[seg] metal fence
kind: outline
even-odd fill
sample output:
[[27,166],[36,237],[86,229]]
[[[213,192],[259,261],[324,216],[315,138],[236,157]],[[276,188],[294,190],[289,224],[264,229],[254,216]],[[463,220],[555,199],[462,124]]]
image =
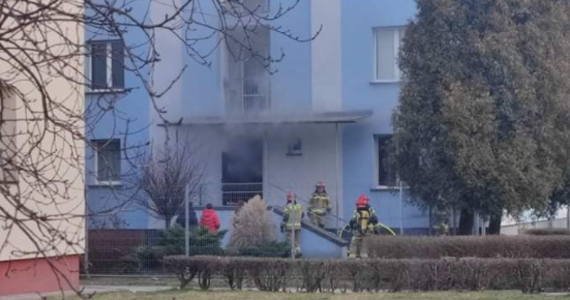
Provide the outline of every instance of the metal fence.
[[[344,214],[339,207],[344,202],[336,197],[343,193],[358,194],[352,191],[366,190],[366,185],[358,185],[331,187],[329,192],[331,208],[330,212],[323,216],[310,215],[310,198],[315,188],[314,184],[282,183],[265,182],[258,183],[203,184],[196,194],[186,198],[187,202],[194,204],[188,215],[190,230],[183,229],[186,225],[184,203],[177,202],[177,216],[171,216],[168,230],[164,219],[155,216],[146,221],[137,223],[140,229],[112,228],[108,227],[96,229],[92,226],[88,233],[87,253],[84,262],[84,271],[90,274],[139,275],[168,274],[162,258],[171,255],[227,255],[265,257],[288,257],[295,254],[285,237],[286,233],[280,234],[279,230],[287,193],[292,191],[297,193],[297,200],[304,208],[303,230],[310,230],[321,237],[350,241],[351,236],[342,230],[348,223],[353,207],[345,207]],[[237,208],[236,203],[245,202],[259,194],[264,199],[271,212],[278,238],[253,245],[230,246],[230,236],[235,226],[232,216]],[[371,203],[377,210],[381,222],[393,226],[394,231],[400,233],[398,226],[402,211],[398,203],[392,203],[400,198],[392,192],[386,192],[388,196],[377,198]],[[200,216],[206,204],[212,204],[220,216],[222,225],[220,234],[212,234],[198,227]],[[405,234],[427,234],[427,228],[411,228],[407,226]],[[392,206],[390,210],[384,208],[385,203]],[[418,218],[425,218],[418,211]],[[324,247],[313,243],[312,247]],[[309,250],[303,245],[303,250]],[[112,222],[118,224],[122,222]]]
[[186,247],[187,240],[185,236],[186,231],[177,225],[169,229],[159,230],[144,229],[122,230],[111,229],[99,230],[89,230],[88,235],[88,252],[84,260],[83,272],[88,274],[121,275],[147,275],[168,274],[167,266],[163,262],[164,256],[183,255],[187,253],[191,256],[201,255],[222,256],[275,257],[289,257],[291,253],[291,248],[287,242],[269,241],[257,246],[243,246],[229,247],[221,243],[227,233],[224,229],[217,233],[212,233],[203,228],[195,227],[190,230],[188,247]]

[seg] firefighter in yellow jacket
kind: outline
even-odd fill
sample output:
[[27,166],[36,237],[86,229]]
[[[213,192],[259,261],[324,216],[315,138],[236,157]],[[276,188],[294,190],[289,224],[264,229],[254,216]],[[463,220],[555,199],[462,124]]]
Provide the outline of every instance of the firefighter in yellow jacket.
[[284,214],[281,226],[281,231],[284,232],[291,247],[291,251],[295,257],[301,257],[302,255],[301,247],[300,243],[301,227],[301,221],[304,216],[303,209],[301,205],[297,203],[296,198],[296,194],[291,192],[287,196],[287,204],[284,210]]
[[326,227],[325,226],[325,222],[327,214],[331,212],[330,204],[330,200],[326,190],[325,184],[320,181],[316,185],[316,189],[312,196],[310,200],[309,216],[312,223],[322,228]]
[[353,235],[349,251],[350,251],[349,258],[368,258],[368,251],[363,238],[374,233],[375,228],[379,221],[375,210],[369,204],[369,197],[363,193],[356,201],[356,207],[349,225],[353,230]]

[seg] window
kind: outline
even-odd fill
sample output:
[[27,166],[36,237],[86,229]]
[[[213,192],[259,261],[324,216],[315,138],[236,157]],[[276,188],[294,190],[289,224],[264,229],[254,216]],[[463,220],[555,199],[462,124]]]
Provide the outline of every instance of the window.
[[100,90],[124,89],[124,48],[121,41],[92,41],[90,44],[91,57],[90,55],[90,68],[91,90],[95,91]]
[[289,144],[288,149],[287,156],[301,156],[302,154],[302,140],[299,138],[294,138]]
[[374,31],[375,41],[374,45],[375,51],[374,81],[381,82],[392,82],[399,81],[401,77],[401,73],[398,64],[398,55],[405,33],[405,28],[380,28]]
[[16,152],[18,148],[17,141],[17,128],[16,99],[13,93],[9,91],[0,91],[0,96],[4,97],[0,103],[0,183],[17,183],[19,179],[18,171],[16,169],[18,157]]
[[377,182],[378,186],[384,186],[389,187],[396,186],[397,182],[397,178],[395,172],[391,172],[389,165],[389,148],[392,135],[381,135],[376,138],[377,164]]
[[95,163],[96,177],[98,182],[106,182],[111,183],[120,181],[121,171],[121,148],[119,139],[113,139],[111,140],[99,140],[93,141],[94,143],[96,152],[95,157]]

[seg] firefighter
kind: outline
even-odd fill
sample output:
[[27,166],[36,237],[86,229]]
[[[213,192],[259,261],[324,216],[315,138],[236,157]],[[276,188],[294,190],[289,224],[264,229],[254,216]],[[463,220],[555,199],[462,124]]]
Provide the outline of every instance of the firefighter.
[[319,181],[316,185],[316,189],[312,196],[310,200],[309,216],[313,224],[317,225],[321,228],[325,228],[325,221],[327,214],[331,212],[330,204],[330,200],[328,195],[326,191],[326,187],[323,182]]
[[301,257],[302,255],[300,242],[301,226],[301,221],[304,216],[303,209],[301,205],[297,203],[296,198],[296,194],[290,192],[287,196],[287,204],[284,210],[284,214],[281,226],[281,231],[285,233],[287,239],[291,247],[292,254],[296,257]]
[[350,251],[349,258],[368,258],[368,252],[363,239],[368,235],[373,234],[377,224],[379,223],[377,215],[374,209],[369,204],[369,197],[363,193],[356,201],[356,207],[349,225],[353,230],[353,235],[349,251]]

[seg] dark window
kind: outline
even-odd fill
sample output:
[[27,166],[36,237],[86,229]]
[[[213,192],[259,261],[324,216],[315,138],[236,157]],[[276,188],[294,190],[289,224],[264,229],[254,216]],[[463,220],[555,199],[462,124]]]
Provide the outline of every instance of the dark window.
[[222,200],[224,205],[234,205],[241,201],[245,202],[257,195],[262,195],[263,191],[263,141],[255,139],[248,139],[244,137],[238,137],[231,141],[230,145],[226,151],[222,152]]
[[100,89],[107,88],[107,74],[106,63],[107,57],[106,53],[107,43],[95,43],[91,45],[92,54],[91,67],[91,75],[92,85],[93,89]]
[[389,164],[389,149],[392,135],[383,135],[378,137],[377,138],[378,162],[378,185],[383,186],[396,186],[396,178],[395,173],[390,171]]
[[113,88],[124,88],[124,50],[122,42],[112,42],[112,82]]
[[91,43],[91,81],[92,89],[120,89],[124,88],[124,48],[122,42],[118,41],[95,41]]
[[121,169],[121,148],[119,139],[114,139],[110,140],[100,140],[94,141],[96,152],[96,176],[98,181],[107,182],[115,182],[120,181]]

